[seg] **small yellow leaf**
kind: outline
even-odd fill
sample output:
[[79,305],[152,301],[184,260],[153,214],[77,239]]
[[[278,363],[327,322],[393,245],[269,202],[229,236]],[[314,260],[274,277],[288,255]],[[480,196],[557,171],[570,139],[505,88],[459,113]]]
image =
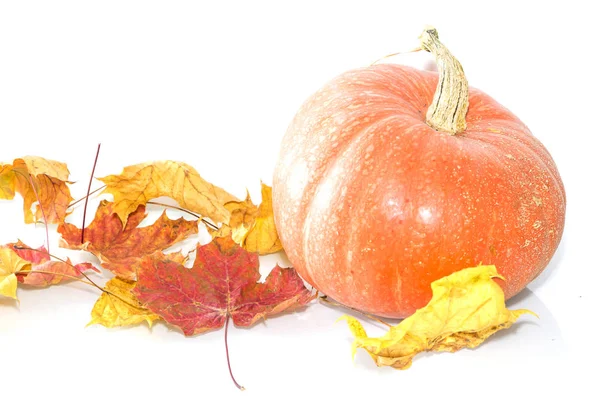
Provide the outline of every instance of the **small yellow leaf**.
[[99,179],[107,185],[103,192],[112,194],[114,198],[114,210],[125,226],[128,216],[136,210],[139,205],[145,205],[149,200],[164,196],[171,197],[182,207],[210,218],[217,223],[229,221],[230,214],[223,204],[238,199],[223,189],[211,184],[202,178],[195,169],[185,163],[172,161],[161,161],[156,162],[139,164],[126,167],[120,175],[112,175]]
[[8,248],[0,248],[0,295],[16,299],[17,280],[16,273],[26,268],[30,267],[31,264],[21,258],[12,250]]
[[135,282],[130,282],[116,277],[109,280],[106,284],[105,289],[116,296],[104,293],[99,297],[92,310],[92,318],[88,325],[96,324],[100,324],[108,328],[124,326],[136,325],[146,321],[150,328],[155,321],[161,318],[146,309],[145,309],[132,293],[132,291],[135,286]]
[[244,201],[234,201],[226,203],[225,206],[231,213],[230,221],[228,225],[224,225],[217,231],[211,233],[213,237],[231,236],[234,241],[248,251],[257,253],[263,255],[277,252],[282,249],[282,246],[277,233],[274,220],[272,204],[272,188],[262,183],[261,188],[262,202],[258,207],[252,203],[249,193]]
[[428,305],[418,310],[411,316],[405,319],[380,338],[371,338],[367,337],[362,326],[354,317],[345,317],[355,338],[353,345],[353,353],[359,348],[364,348],[371,356],[378,366],[390,366],[400,369],[410,368],[414,355],[424,351],[443,351],[454,352],[463,348],[475,348],[498,330],[509,328],[523,313],[535,314],[527,310],[506,310],[503,290],[492,278],[502,278],[497,273],[495,266],[481,266],[464,269],[432,283],[433,296]]

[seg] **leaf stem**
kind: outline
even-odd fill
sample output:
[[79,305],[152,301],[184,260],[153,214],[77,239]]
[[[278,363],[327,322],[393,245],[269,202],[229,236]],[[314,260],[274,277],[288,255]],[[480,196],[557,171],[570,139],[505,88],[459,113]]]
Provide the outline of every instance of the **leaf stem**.
[[184,212],[185,212],[199,219],[205,224],[214,230],[218,230],[219,228],[215,225],[206,219],[195,213],[189,210],[176,206],[171,205],[164,203],[153,201],[148,201],[145,203],[149,204],[161,206],[178,210]]
[[101,147],[101,142],[98,145],[92,170],[90,177],[88,188],[85,199],[82,224],[81,233],[81,244],[85,243],[84,242],[85,234],[85,224],[87,207],[89,198],[94,175]]
[[[49,232],[47,222],[47,220],[44,209],[42,206],[34,181],[30,173],[25,174],[17,169],[12,170],[26,179],[27,179],[33,191],[35,196],[38,203],[38,206],[42,214],[44,221],[45,228],[46,234],[46,243],[47,253],[49,254],[50,245],[49,238]],[[34,220],[37,218],[34,214]]]
[[[209,227],[214,230],[218,230],[220,228],[214,224],[207,219],[202,217],[199,215],[187,209],[155,201],[147,201],[146,204],[149,204],[161,206],[178,210],[189,214],[197,218],[202,222]],[[79,199],[69,204],[68,208],[70,208],[82,201],[86,200],[86,198],[95,193],[106,188],[106,184],[100,187],[90,192],[89,192],[88,196]]]
[[35,187],[35,181],[34,183],[33,178],[30,173],[29,175],[29,183],[31,183],[31,187],[33,188],[33,192],[38,202],[38,206],[40,207],[40,211],[42,212],[42,217],[44,217],[44,227],[46,230],[46,251],[49,255],[50,253],[50,235],[48,232],[48,218],[46,218],[46,212],[44,211],[44,207],[42,207],[42,203],[40,200],[40,196],[38,196],[37,190]]
[[44,209],[41,202],[31,174],[28,174],[29,181],[36,197],[40,209],[44,220],[45,231],[46,235],[46,251],[49,255],[50,249],[49,232],[47,219],[45,213]]
[[77,200],[69,204],[67,208],[70,208],[82,201],[86,200],[87,198],[93,194],[97,193],[97,192],[106,188],[106,185],[104,185],[88,193],[88,195]]
[[328,304],[348,309],[360,314],[366,317],[382,324],[390,328],[392,327],[392,325],[384,321],[373,315],[366,313],[354,308],[346,306],[337,302],[328,299],[327,296],[322,296],[318,299],[327,304]]
[[228,339],[228,328],[229,324],[230,316],[231,315],[227,314],[225,324],[225,331],[224,335],[225,339],[225,347],[228,367],[231,378],[236,387],[240,390],[243,391],[246,389],[238,383],[234,377],[234,376],[232,372],[230,361],[227,337]]
[[[40,274],[46,274],[55,276],[59,276],[72,279],[80,282],[87,285],[94,286],[93,284],[86,280],[82,279],[79,277],[60,273],[51,271],[35,270],[23,270],[16,272],[15,275],[27,275],[39,273]],[[86,274],[81,274],[84,275]]]

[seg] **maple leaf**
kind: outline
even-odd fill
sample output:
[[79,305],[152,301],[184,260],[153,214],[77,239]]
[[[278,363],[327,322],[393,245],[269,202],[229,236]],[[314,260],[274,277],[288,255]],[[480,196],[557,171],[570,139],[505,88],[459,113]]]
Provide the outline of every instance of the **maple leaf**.
[[258,255],[244,250],[229,237],[218,237],[206,245],[197,247],[196,259],[191,270],[168,259],[162,259],[160,254],[142,259],[139,271],[138,280],[133,292],[143,306],[160,316],[168,323],[181,329],[186,336],[194,335],[225,326],[225,342],[228,367],[233,382],[239,389],[244,390],[236,381],[231,370],[227,341],[228,321],[232,319],[236,326],[248,327],[269,316],[299,307],[306,304],[315,297],[305,287],[302,280],[293,269],[286,269],[276,266],[262,283],[256,282],[260,279]]
[[261,184],[262,203],[258,207],[252,203],[249,193],[244,201],[232,201],[225,204],[225,206],[231,213],[230,221],[228,225],[224,225],[217,231],[211,231],[212,237],[222,237],[230,235],[234,241],[245,249],[250,252],[256,252],[261,255],[270,254],[281,250],[282,246],[277,232],[274,220],[272,204],[272,188],[264,184]]
[[96,302],[91,313],[92,318],[88,325],[99,324],[109,328],[125,326],[136,325],[145,321],[151,327],[154,321],[159,320],[159,316],[144,308],[131,291],[135,286],[135,282],[126,281],[120,278],[116,277],[107,282],[104,289],[108,292],[103,293]]
[[16,293],[17,287],[17,278],[16,274],[31,264],[21,258],[12,250],[6,247],[0,247],[0,295],[17,299]]
[[26,267],[22,268],[17,278],[18,282],[29,286],[44,287],[61,283],[69,280],[76,279],[82,276],[85,271],[92,270],[96,272],[101,272],[91,264],[86,262],[73,265],[67,257],[66,262],[62,261],[53,261],[44,246],[37,249],[30,248],[20,241],[4,246],[15,252],[21,258],[29,263]]
[[149,162],[125,167],[121,175],[111,175],[99,179],[106,184],[105,192],[114,195],[114,209],[124,225],[129,214],[135,211],[139,205],[144,205],[151,199],[166,196],[176,200],[181,207],[208,217],[217,223],[229,221],[230,214],[223,204],[238,199],[221,188],[211,184],[203,179],[194,168],[182,162],[169,161]]
[[499,330],[508,328],[524,313],[535,314],[528,310],[508,310],[505,306],[503,290],[492,278],[502,278],[497,272],[495,266],[481,266],[464,269],[431,283],[433,295],[428,305],[418,310],[411,316],[405,319],[380,338],[369,338],[359,321],[349,316],[343,316],[355,338],[353,345],[353,355],[357,348],[364,348],[371,356],[378,366],[390,366],[400,369],[406,369],[411,366],[413,357],[422,351],[443,351],[454,352],[463,348],[473,348],[478,346],[490,336]]
[[62,237],[61,246],[71,249],[82,249],[90,252],[100,259],[102,267],[127,280],[137,280],[137,271],[141,257],[167,248],[191,235],[199,233],[197,221],[188,221],[183,218],[172,220],[167,217],[165,211],[154,224],[141,228],[137,227],[145,217],[145,206],[141,205],[130,215],[125,226],[115,212],[115,204],[104,200],[98,206],[95,217],[91,224],[85,228],[85,243],[81,245],[81,229],[71,224],[62,224],[57,228]]
[[[31,223],[42,220],[43,215],[46,219],[46,223],[61,223],[67,215],[67,208],[73,199],[67,186],[69,173],[66,164],[38,157],[29,156],[15,159],[12,164],[0,164],[0,199],[13,200],[15,193],[20,193],[24,201],[23,207],[25,223]],[[34,215],[31,209],[40,197]],[[35,184],[35,189],[31,186]]]
[[223,327],[229,316],[236,326],[247,327],[268,316],[304,305],[314,297],[294,270],[277,266],[271,272],[263,283],[256,282],[260,279],[258,255],[246,251],[233,242],[230,237],[216,238],[205,246],[198,245],[195,263],[191,269],[167,259],[161,259],[160,254],[155,257],[147,257],[142,260],[134,293],[144,306],[160,316],[169,323],[178,327],[188,336]]

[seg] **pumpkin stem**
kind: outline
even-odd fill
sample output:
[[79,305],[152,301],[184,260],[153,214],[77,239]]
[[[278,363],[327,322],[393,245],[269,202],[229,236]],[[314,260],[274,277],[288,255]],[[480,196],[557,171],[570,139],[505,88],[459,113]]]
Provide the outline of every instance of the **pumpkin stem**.
[[428,26],[419,37],[422,49],[432,53],[435,57],[439,75],[439,79],[433,101],[427,112],[426,123],[436,130],[455,135],[462,132],[466,129],[466,115],[468,107],[468,83],[461,64],[440,41],[436,29]]

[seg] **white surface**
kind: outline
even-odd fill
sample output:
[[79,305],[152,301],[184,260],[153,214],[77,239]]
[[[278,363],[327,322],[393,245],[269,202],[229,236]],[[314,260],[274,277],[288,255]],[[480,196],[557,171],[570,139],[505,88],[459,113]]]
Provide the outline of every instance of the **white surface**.
[[[477,2],[477,6],[454,2],[295,2],[220,2],[219,6],[195,2],[56,1],[0,3],[0,158],[5,163],[24,155],[37,155],[67,162],[72,173],[74,198],[84,195],[97,142],[103,143],[96,177],[119,172],[123,166],[149,160],[172,159],[191,163],[205,178],[243,197],[246,185],[257,199],[260,179],[270,183],[280,140],[294,113],[306,97],[332,77],[348,69],[363,66],[387,54],[412,47],[425,24],[436,25],[444,42],[461,61],[471,84],[489,93],[519,116],[552,153],[565,182],[568,200],[566,229],[560,249],[545,272],[509,305],[538,311],[540,320],[528,317],[473,351],[419,356],[408,371],[377,368],[363,351],[358,353],[354,364],[350,357],[351,336],[344,324],[333,324],[343,311],[314,304],[302,313],[275,318],[250,329],[230,329],[230,349],[235,376],[248,390],[239,396],[262,398],[340,398],[352,395],[398,398],[520,398],[565,393],[576,399],[598,398],[592,377],[598,358],[596,339],[599,299],[598,216],[598,116],[597,33],[592,2]],[[74,283],[43,290],[19,290],[20,303],[0,298],[0,398],[112,398],[219,398],[237,395],[226,370],[222,330],[189,339],[159,323],[151,332],[145,326],[110,330],[97,326],[84,328],[98,293],[82,284]],[[20,199],[0,202],[0,244],[21,238],[34,247],[45,242],[43,226],[23,226]],[[424,67],[429,60],[426,53],[399,57],[395,61]],[[57,249],[55,234],[51,251],[80,260],[81,256]],[[274,265],[277,255],[262,259],[265,268]],[[367,322],[367,329],[373,336],[384,331]]]

